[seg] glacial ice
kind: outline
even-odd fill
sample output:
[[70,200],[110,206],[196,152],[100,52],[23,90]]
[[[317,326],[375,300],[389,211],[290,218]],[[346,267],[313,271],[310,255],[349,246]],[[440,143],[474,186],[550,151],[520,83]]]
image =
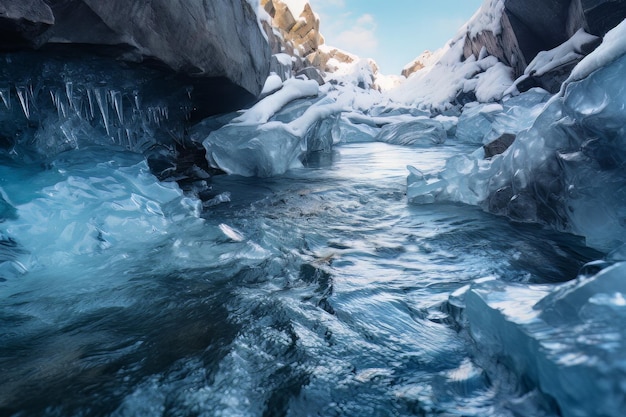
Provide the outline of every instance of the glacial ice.
[[57,57],[50,55],[37,56],[32,53],[24,52],[14,54],[0,62],[0,77],[5,81],[0,90],[0,135],[5,143],[0,143],[3,149],[15,157],[29,159],[31,155],[38,154],[51,157],[65,151],[95,144],[119,146],[139,153],[160,152],[170,153],[183,136],[183,126],[189,118],[192,108],[191,92],[182,80],[172,80],[155,70],[111,65],[107,60],[95,57],[82,60],[75,57]]
[[[626,318],[626,288],[624,278],[626,263],[618,262],[603,269],[596,274],[582,275],[576,280],[555,287],[506,283],[495,278],[480,280],[465,288],[461,317],[480,349],[478,356],[503,362],[517,373],[519,378],[526,378],[557,403],[562,415],[573,417],[597,415],[619,417],[626,408],[623,381],[626,376],[626,355],[623,348],[626,332],[621,324]],[[458,307],[459,295],[452,302]]]
[[[623,74],[626,69],[626,58],[623,54],[624,36],[619,36],[626,28],[624,23],[607,35],[603,44],[579,64],[580,68],[559,94],[544,105],[542,94],[536,91],[502,102],[512,116],[505,118],[504,129],[518,136],[512,146],[503,154],[487,159],[479,152],[469,155],[461,155],[449,161],[444,171],[436,177],[409,179],[408,198],[414,202],[429,201],[456,201],[480,205],[492,212],[505,215],[515,220],[547,224],[557,229],[584,236],[590,246],[603,250],[610,250],[624,243],[626,235],[623,186],[624,182],[623,165],[626,158],[624,154],[626,90]],[[456,136],[465,134],[464,124],[477,119],[473,114],[466,119],[461,115]],[[494,113],[492,125],[497,129],[499,113]],[[574,82],[581,74],[589,75]]]
[[414,120],[388,124],[382,127],[375,140],[392,144],[408,146],[430,146],[443,144],[446,141],[447,135],[446,129],[442,123],[434,119],[424,118],[415,118]]
[[289,169],[301,167],[303,161],[311,152],[320,151],[330,152],[334,143],[333,130],[339,113],[344,109],[344,105],[328,97],[318,97],[319,89],[317,82],[309,80],[289,79],[283,83],[282,88],[266,97],[221,128],[210,133],[202,142],[205,149],[207,160],[212,167],[220,169],[227,173],[251,177],[269,177],[283,174]]

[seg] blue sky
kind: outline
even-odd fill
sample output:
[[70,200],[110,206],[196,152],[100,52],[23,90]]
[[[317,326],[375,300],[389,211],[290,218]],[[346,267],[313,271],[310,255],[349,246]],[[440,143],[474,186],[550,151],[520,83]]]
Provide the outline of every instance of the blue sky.
[[[441,47],[456,34],[457,30],[478,10],[484,0],[323,0],[308,0],[314,11],[320,15],[321,23],[320,31],[328,44],[351,52],[363,58],[373,58],[378,64],[383,74],[399,74],[403,67],[426,49],[435,50]],[[306,0],[284,0],[297,18]]]

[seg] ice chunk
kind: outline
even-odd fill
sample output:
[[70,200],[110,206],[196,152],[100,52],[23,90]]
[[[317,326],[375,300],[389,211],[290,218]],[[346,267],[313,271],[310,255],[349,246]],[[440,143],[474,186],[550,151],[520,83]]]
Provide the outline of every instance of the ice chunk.
[[302,166],[300,158],[315,150],[329,150],[332,146],[332,126],[334,121],[325,120],[342,110],[343,106],[329,99],[324,99],[311,106],[300,116],[289,122],[273,121],[260,125],[233,122],[211,133],[203,142],[209,164],[230,174],[249,176],[267,177],[283,174],[289,169]]
[[461,142],[471,144],[481,144],[485,143],[485,139],[490,131],[497,116],[503,112],[503,107],[499,104],[481,104],[475,103],[466,106],[458,121],[456,128],[456,139]]
[[626,284],[623,278],[626,271],[626,263],[617,263],[594,276],[580,279],[557,287],[516,285],[495,280],[485,280],[474,284],[465,296],[466,309],[465,314],[471,334],[479,347],[480,355],[485,355],[491,359],[499,358],[521,377],[528,379],[556,401],[562,414],[570,416],[587,416],[592,415],[621,416],[626,406],[623,387],[620,383],[626,374],[626,332],[621,324],[626,317]]
[[413,146],[429,146],[443,144],[447,137],[446,130],[441,122],[433,119],[423,118],[419,118],[411,121],[388,124],[383,127],[375,138],[375,140],[398,145]]
[[373,141],[375,136],[378,134],[379,129],[368,124],[362,123],[354,123],[347,116],[342,116],[333,127],[332,132],[333,144],[342,143],[365,142]]

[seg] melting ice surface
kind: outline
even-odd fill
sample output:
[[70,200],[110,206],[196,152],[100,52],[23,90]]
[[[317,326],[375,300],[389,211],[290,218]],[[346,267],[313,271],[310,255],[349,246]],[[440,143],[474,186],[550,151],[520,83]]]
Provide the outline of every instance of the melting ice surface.
[[[475,337],[497,306],[479,306],[468,296],[467,328],[458,290],[486,276],[495,276],[499,286],[525,287],[532,281],[547,294],[554,286],[545,282],[570,279],[584,263],[600,256],[576,238],[528,225],[517,225],[467,206],[445,204],[409,206],[405,199],[406,164],[418,162],[423,173],[436,173],[451,155],[469,150],[463,145],[416,148],[369,142],[343,145],[287,175],[264,180],[232,176],[215,177],[212,190],[216,196],[230,193],[223,203],[204,211],[199,200],[185,197],[174,183],[161,183],[151,175],[142,157],[112,148],[86,148],[63,153],[45,165],[16,166],[7,161],[1,165],[0,184],[5,208],[1,225],[0,340],[0,409],[8,415],[289,415],[541,415],[557,415],[553,399],[497,363],[498,347],[492,357],[481,354],[484,345],[493,348],[494,338],[474,346],[464,327]],[[619,309],[620,296],[610,292],[606,297]]]

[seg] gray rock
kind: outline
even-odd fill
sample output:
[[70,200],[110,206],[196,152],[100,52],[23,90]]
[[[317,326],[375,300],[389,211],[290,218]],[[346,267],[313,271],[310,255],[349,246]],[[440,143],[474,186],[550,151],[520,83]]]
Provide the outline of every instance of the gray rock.
[[626,0],[572,0],[570,6],[566,26],[568,35],[573,35],[579,28],[583,28],[589,33],[599,36],[603,36],[611,29],[618,25],[626,16]]
[[517,137],[513,134],[505,133],[500,136],[500,137],[489,143],[483,146],[485,158],[490,158],[496,155],[504,153],[513,143]]
[[308,67],[301,70],[296,73],[296,77],[301,76],[303,76],[310,80],[314,80],[315,81],[320,85],[324,85],[326,83],[325,82],[322,75],[318,69],[314,67]]
[[38,38],[28,46],[82,53],[105,54],[122,61],[151,64],[156,67],[190,77],[196,94],[205,94],[204,103],[216,102],[217,95],[235,95],[248,101],[259,95],[269,71],[270,48],[258,25],[255,11],[246,0],[224,1],[181,0],[174,2],[167,0],[126,1],[122,0],[47,0],[47,5],[38,0],[3,0],[0,13],[4,10],[11,11],[14,22],[27,22],[10,26],[3,25],[0,31],[4,40],[23,40],[12,45],[0,44],[0,49],[9,49],[23,46],[29,39]]
[[55,20],[51,10],[48,5],[41,0],[23,0],[19,1],[3,1],[0,5],[0,48],[7,49],[19,49],[25,47],[29,47],[36,46],[36,39],[52,25],[54,24]]

